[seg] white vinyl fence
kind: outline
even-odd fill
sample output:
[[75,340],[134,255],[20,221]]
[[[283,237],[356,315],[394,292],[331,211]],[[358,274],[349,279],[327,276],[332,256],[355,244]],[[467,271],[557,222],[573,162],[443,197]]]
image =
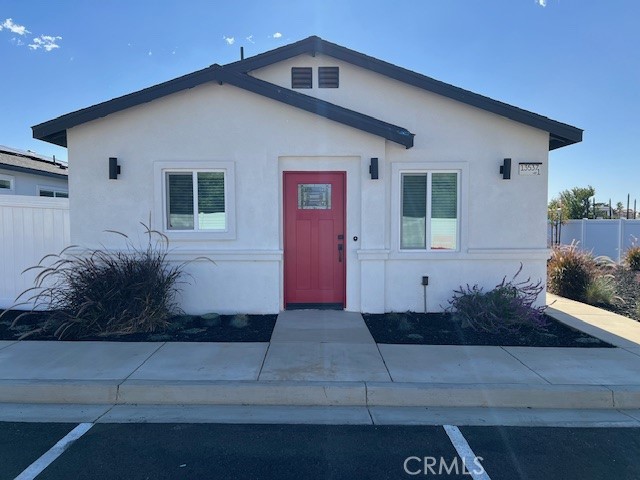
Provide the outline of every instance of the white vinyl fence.
[[26,274],[21,273],[26,269],[35,265],[47,254],[58,253],[69,244],[69,199],[37,197],[17,195],[0,195],[0,308],[10,307],[21,292],[33,286],[33,281],[37,272],[31,271]]
[[[586,251],[592,252],[594,256],[606,256],[615,261],[623,260],[626,251],[633,243],[636,237],[640,245],[640,220],[614,219],[585,219],[581,220],[569,220],[561,226],[560,243],[568,245],[575,241],[579,242],[579,248]],[[549,239],[555,238],[555,229],[549,229]]]

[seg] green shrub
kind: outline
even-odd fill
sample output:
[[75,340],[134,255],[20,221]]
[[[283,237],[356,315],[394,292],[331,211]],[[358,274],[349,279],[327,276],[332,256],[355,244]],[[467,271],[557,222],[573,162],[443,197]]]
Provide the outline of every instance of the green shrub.
[[611,275],[607,274],[605,275],[601,275],[591,279],[585,291],[584,301],[591,305],[611,305],[620,300],[620,298],[616,296],[616,289],[615,278]]
[[[69,253],[71,246],[56,255],[48,255],[36,266],[26,270],[36,269],[40,271],[35,280],[36,286],[22,293],[18,298],[25,300],[18,305],[32,304],[34,309],[17,317],[14,321],[14,326],[22,318],[34,314],[36,310],[49,310],[45,323],[38,328],[27,333],[51,332],[59,339],[74,339],[92,335],[108,335],[155,331],[166,328],[170,318],[180,312],[176,298],[184,264],[170,266],[167,261],[168,247],[167,237],[143,224],[148,241],[145,248],[135,247],[124,234],[114,231],[126,239],[126,251],[110,251],[98,249],[83,253]],[[50,265],[43,264],[45,259],[54,262]]]
[[507,281],[505,277],[493,290],[485,292],[478,285],[462,287],[454,292],[454,296],[449,301],[449,306],[446,310],[451,313],[454,319],[460,322],[462,327],[467,327],[477,330],[490,332],[509,331],[517,331],[525,326],[543,329],[547,326],[544,313],[546,306],[537,307],[533,305],[543,289],[542,280],[534,283],[529,279],[516,283],[516,279],[522,270],[522,264],[511,280]]
[[552,249],[551,257],[547,265],[547,287],[549,292],[571,299],[579,301],[584,301],[588,286],[597,275],[596,273],[598,268],[594,258],[589,254],[579,250],[575,242],[570,245],[565,245],[557,246]]

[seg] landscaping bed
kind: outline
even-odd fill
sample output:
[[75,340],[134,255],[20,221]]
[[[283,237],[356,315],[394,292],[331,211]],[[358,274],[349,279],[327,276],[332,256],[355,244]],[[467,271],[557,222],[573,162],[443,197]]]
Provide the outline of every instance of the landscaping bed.
[[547,325],[545,329],[528,326],[523,326],[516,332],[492,332],[478,331],[471,328],[462,328],[459,322],[455,321],[449,313],[421,313],[407,312],[405,313],[373,314],[363,314],[364,320],[376,343],[391,344],[446,345],[516,346],[543,347],[615,348],[614,346],[570,327],[546,315],[545,317]]
[[640,272],[636,272],[621,266],[616,268],[613,274],[615,285],[615,293],[616,297],[611,304],[595,304],[600,308],[602,308],[638,321],[640,321]]
[[[220,315],[210,314],[203,316],[180,315],[172,318],[168,327],[161,331],[115,335],[97,335],[85,336],[72,340],[89,341],[148,342],[269,342],[274,328],[277,315]],[[19,321],[15,328],[11,328],[12,321],[23,312],[17,311],[10,311],[0,319],[0,340],[16,340],[25,333],[39,327],[46,320],[48,312],[41,312]],[[52,331],[45,334],[35,334],[28,336],[25,340],[56,340]]]

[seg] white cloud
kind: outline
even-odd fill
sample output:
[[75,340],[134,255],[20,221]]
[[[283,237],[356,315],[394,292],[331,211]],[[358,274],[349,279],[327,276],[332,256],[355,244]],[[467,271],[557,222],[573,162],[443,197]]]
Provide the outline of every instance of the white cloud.
[[24,35],[27,33],[32,33],[24,27],[26,26],[15,24],[11,18],[7,18],[0,26],[0,31],[4,28],[16,34],[20,35]]
[[223,36],[223,38],[228,45],[232,45],[235,43],[235,39],[236,38],[232,37]]
[[534,2],[543,7],[546,7],[547,4],[547,0],[534,0],[536,1]]
[[[63,38],[60,36],[40,35],[33,38],[32,43],[28,43],[28,48],[32,50],[39,50],[41,49],[47,52],[60,48],[59,41]],[[0,31],[6,30],[20,36],[23,36],[32,32],[23,25],[20,25],[13,22],[12,18],[6,18],[0,25]],[[9,41],[17,46],[24,46],[25,42],[18,37],[14,37]]]
[[43,49],[48,52],[61,47],[56,43],[60,40],[62,40],[62,36],[39,35],[41,36],[33,38],[33,42],[27,46],[32,50]]
[[282,34],[279,32],[277,32],[273,34],[272,37],[277,39],[282,37]]
[[148,51],[148,56],[152,56],[153,54],[151,50]]
[[253,39],[253,35],[250,35],[246,37],[246,40],[253,44],[255,44],[255,41]]

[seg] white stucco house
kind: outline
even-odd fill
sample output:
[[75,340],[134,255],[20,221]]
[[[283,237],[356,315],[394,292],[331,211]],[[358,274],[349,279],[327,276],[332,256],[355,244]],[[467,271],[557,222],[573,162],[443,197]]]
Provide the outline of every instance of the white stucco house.
[[0,145],[0,195],[20,195],[64,198],[68,198],[68,171],[66,163],[58,161],[54,158],[48,157],[29,151],[25,151]]
[[314,37],[232,63],[211,67],[33,126],[33,137],[68,148],[71,196],[70,201],[71,243],[87,247],[121,248],[121,239],[103,232],[112,229],[140,237],[140,222],[148,222],[171,239],[172,258],[179,262],[205,255],[216,262],[195,261],[185,268],[193,277],[182,292],[182,307],[189,313],[217,312],[274,313],[286,308],[331,307],[364,312],[423,311],[425,299],[429,311],[439,311],[459,285],[469,283],[492,287],[523,264],[526,276],[544,280],[548,253],[546,239],[548,151],[582,141],[580,129],[462,89]]

